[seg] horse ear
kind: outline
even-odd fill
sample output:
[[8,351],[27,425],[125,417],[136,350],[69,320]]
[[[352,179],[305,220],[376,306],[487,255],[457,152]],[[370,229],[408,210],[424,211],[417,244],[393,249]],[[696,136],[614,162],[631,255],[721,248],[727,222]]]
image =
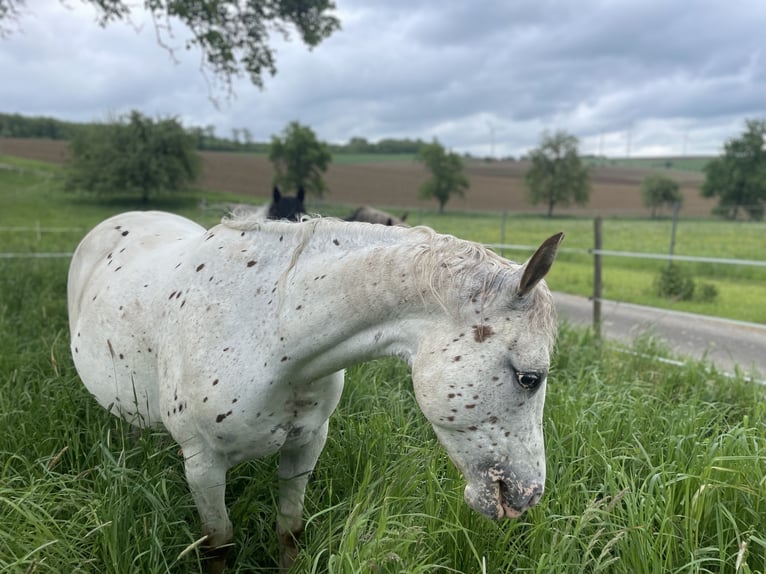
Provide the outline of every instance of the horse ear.
[[273,190],[273,202],[275,203],[279,202],[281,198],[281,194],[278,187],[274,185]]
[[303,186],[299,186],[297,197],[298,200],[302,203],[303,203],[305,196],[305,190]]
[[549,271],[555,258],[559,245],[563,238],[564,234],[562,231],[545,240],[532,256],[526,262],[523,267],[523,271],[517,294],[520,297],[527,295],[545,276]]

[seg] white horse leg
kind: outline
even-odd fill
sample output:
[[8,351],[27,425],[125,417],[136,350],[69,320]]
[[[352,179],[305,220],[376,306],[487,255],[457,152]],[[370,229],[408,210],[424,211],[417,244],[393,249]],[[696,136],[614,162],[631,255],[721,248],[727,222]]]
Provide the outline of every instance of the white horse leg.
[[205,543],[209,571],[213,574],[218,574],[224,571],[226,556],[233,538],[233,529],[226,510],[225,499],[226,465],[214,455],[201,449],[194,449],[184,448],[186,478],[202,522],[202,533],[208,537]]
[[279,479],[279,510],[277,518],[277,530],[280,552],[280,572],[284,573],[289,571],[298,553],[297,541],[303,530],[303,520],[304,496],[310,474],[313,470],[324,446],[327,437],[328,425],[327,421],[315,433],[311,441],[296,450],[281,450],[278,475]]

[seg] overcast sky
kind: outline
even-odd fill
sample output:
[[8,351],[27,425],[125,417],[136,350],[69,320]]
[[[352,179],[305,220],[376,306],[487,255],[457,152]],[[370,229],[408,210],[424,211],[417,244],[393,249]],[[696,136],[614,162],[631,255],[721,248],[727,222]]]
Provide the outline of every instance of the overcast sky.
[[[200,53],[178,49],[175,62],[157,42],[152,21],[140,12],[133,16],[133,27],[119,22],[100,29],[94,9],[76,0],[27,0],[26,11],[12,35],[0,40],[0,112],[50,116],[75,121],[101,120],[136,108],[149,116],[177,116],[187,127],[214,125],[218,135],[230,137],[232,128],[248,128],[256,141],[267,141],[293,119],[312,127],[321,140],[342,143],[355,135],[375,141],[385,137],[435,139],[457,151],[498,157],[523,154],[540,143],[542,131],[564,129],[580,138],[580,152],[622,156],[718,154],[725,139],[742,133],[745,118],[766,118],[766,3],[762,0],[624,0],[375,0],[335,0],[343,28],[310,52],[299,40],[286,43],[275,35],[278,73],[260,90],[244,79],[235,83],[236,99],[228,100],[218,91],[219,107],[211,102],[211,90],[200,70]],[[183,28],[177,24],[171,45],[183,46]]]

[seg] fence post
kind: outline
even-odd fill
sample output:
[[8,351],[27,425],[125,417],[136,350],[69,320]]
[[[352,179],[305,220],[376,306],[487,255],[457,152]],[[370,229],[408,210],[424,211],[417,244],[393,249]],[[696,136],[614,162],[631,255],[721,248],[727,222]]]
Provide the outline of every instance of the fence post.
[[602,221],[600,216],[597,216],[594,221],[594,265],[593,288],[593,328],[596,338],[600,340],[601,334],[601,309],[602,287],[602,264],[600,251],[602,248]]
[[676,241],[676,231],[678,220],[678,215],[680,206],[680,202],[674,202],[673,207],[672,227],[671,234],[671,239],[669,253],[669,265],[672,266],[672,259],[674,254],[674,250]]

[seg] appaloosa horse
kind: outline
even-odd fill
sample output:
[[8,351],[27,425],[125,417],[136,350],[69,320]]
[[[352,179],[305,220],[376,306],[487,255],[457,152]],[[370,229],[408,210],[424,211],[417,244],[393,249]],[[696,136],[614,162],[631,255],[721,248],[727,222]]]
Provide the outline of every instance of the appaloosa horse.
[[318,218],[298,223],[231,219],[208,230],[187,219],[162,212],[130,212],[110,218],[91,231],[77,248],[68,275],[68,299],[72,354],[79,376],[101,405],[139,427],[165,427],[182,448],[187,480],[199,512],[214,571],[223,570],[224,556],[214,551],[233,541],[224,498],[227,469],[240,462],[280,452],[278,527],[282,569],[287,570],[296,556],[295,537],[302,529],[303,500],[307,482],[326,440],[329,418],[341,397],[345,365],[392,354],[409,363],[417,402],[449,455],[466,479],[465,500],[475,510],[493,519],[517,517],[541,498],[545,477],[542,417],[548,369],[556,332],[555,308],[543,278],[550,269],[562,234],[548,238],[524,265],[514,264],[476,244],[421,228],[386,227]]

